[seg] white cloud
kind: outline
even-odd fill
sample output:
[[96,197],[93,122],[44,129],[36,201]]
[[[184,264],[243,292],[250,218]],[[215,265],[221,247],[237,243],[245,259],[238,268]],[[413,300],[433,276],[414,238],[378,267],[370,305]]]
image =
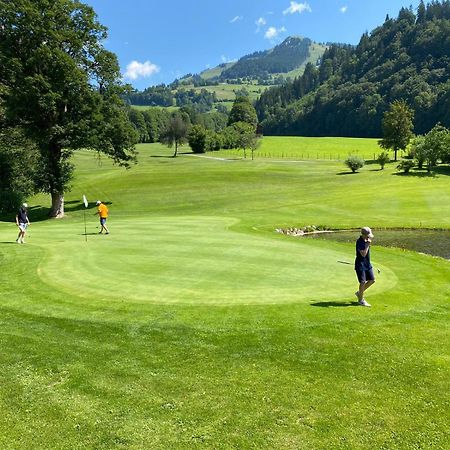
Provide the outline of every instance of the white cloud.
[[234,18],[230,20],[230,23],[233,23],[243,20],[243,17],[241,16],[235,16]]
[[305,3],[298,3],[294,1],[291,1],[289,7],[285,10],[283,12],[284,15],[290,14],[294,14],[298,12],[300,14],[304,12],[305,11],[312,12],[311,8],[308,3],[304,2]]
[[287,31],[285,27],[284,26],[278,29],[275,27],[269,27],[266,32],[265,34],[265,38],[271,40],[277,38],[280,33],[285,32]]
[[124,77],[131,80],[135,80],[139,78],[148,77],[160,71],[160,68],[156,65],[150,62],[151,61],[146,61],[142,63],[135,60],[128,64],[125,72]]
[[237,60],[235,59],[229,58],[223,55],[222,54],[221,59],[222,63],[229,63],[234,62]]
[[263,17],[260,17],[259,19],[255,21],[255,23],[257,26],[256,34],[257,33],[258,33],[264,25],[266,25],[267,22],[266,21]]
[[348,6],[344,6],[340,8],[340,12],[342,13],[346,13],[348,8]]

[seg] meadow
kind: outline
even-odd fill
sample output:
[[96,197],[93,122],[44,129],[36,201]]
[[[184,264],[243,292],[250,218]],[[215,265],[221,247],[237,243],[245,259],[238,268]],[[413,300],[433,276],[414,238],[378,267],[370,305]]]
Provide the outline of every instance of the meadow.
[[[275,136],[265,136],[262,140],[260,145],[254,153],[255,158],[283,159],[290,160],[344,160],[350,155],[356,155],[366,160],[375,160],[377,156],[381,151],[378,145],[378,139],[346,138],[336,137],[305,137],[287,136],[283,137]],[[207,153],[213,156],[228,158],[243,158],[244,154],[242,150],[238,149],[230,149]],[[246,150],[247,158],[251,157],[251,152]]]
[[[187,152],[171,159],[172,151],[158,144],[139,145],[139,164],[126,171],[84,150],[75,155],[76,174],[71,191],[66,196],[66,219],[45,221],[49,198],[41,194],[29,200],[31,222],[27,244],[17,245],[14,220],[0,222],[0,411],[0,448],[99,449],[232,449],[375,449],[448,448],[449,328],[450,262],[444,259],[396,248],[373,246],[372,259],[381,272],[367,296],[372,308],[356,306],[356,280],[352,266],[338,262],[354,260],[354,243],[288,237],[274,232],[279,227],[321,225],[336,228],[424,227],[450,229],[450,179],[444,170],[428,177],[422,174],[398,175],[392,162],[382,171],[372,164],[351,175],[338,158],[305,161],[298,155],[305,141],[299,138],[265,138],[260,151],[288,149],[294,156],[288,165],[274,157],[222,160],[213,155],[196,156]],[[358,148],[371,155],[374,141],[308,139],[308,147],[324,153]],[[110,235],[99,235],[94,203],[99,198],[108,205]],[[86,210],[81,201],[83,193],[90,200]]]

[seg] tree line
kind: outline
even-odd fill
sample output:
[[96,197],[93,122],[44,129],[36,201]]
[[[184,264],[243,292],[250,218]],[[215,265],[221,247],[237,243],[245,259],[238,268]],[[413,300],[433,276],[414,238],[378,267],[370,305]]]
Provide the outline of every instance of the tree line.
[[411,8],[402,8],[396,19],[386,17],[385,23],[369,33],[364,33],[357,46],[335,44],[330,46],[324,54],[319,66],[309,65],[302,76],[282,86],[266,90],[257,102],[255,106],[265,134],[286,135],[377,137],[382,134],[381,124],[383,114],[393,101],[403,99],[413,108],[415,119],[415,133],[422,134],[427,132],[438,122],[450,127],[450,0],[434,1],[426,5],[422,0],[415,13]]
[[217,113],[213,114],[199,114],[192,110],[184,109],[169,113],[160,111],[164,116],[165,121],[159,132],[159,142],[175,148],[173,156],[176,158],[180,144],[188,143],[193,153],[202,153],[224,149],[242,149],[245,159],[247,155],[246,151],[250,149],[253,160],[254,151],[258,146],[260,141],[257,131],[258,120],[255,109],[247,97],[237,97],[234,103],[229,115]]
[[[428,133],[421,135],[414,135],[413,131],[414,127],[414,112],[404,100],[396,100],[390,106],[389,110],[384,113],[382,122],[383,138],[378,141],[378,145],[384,150],[378,155],[375,161],[379,163],[382,169],[392,159],[387,151],[391,149],[394,153],[394,161],[397,161],[398,152],[408,152],[404,155],[404,159],[398,164],[397,169],[406,173],[409,173],[411,169],[415,167],[420,171],[426,167],[428,174],[434,168],[440,164],[446,164],[450,163],[450,130],[438,122]],[[365,161],[360,157],[355,155],[351,155],[346,159],[345,164],[354,172],[364,166]]]

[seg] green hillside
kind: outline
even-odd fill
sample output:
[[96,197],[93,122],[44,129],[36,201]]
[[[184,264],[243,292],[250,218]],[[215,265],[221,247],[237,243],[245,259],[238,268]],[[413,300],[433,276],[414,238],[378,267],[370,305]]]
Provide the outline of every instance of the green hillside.
[[229,63],[224,63],[217,66],[216,67],[205,70],[200,73],[201,78],[205,79],[206,80],[210,80],[214,78],[220,77],[221,73],[235,64],[235,62],[231,62]]

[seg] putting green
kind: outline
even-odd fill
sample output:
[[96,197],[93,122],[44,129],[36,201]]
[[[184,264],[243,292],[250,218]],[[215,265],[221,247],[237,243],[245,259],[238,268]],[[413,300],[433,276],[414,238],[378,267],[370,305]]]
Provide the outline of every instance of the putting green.
[[[37,266],[38,275],[45,283],[67,294],[108,302],[115,301],[163,303],[212,304],[226,305],[239,304],[268,304],[352,299],[352,293],[356,284],[352,266],[337,262],[353,259],[348,247],[283,237],[275,238],[270,235],[252,235],[233,231],[229,228],[238,221],[232,218],[202,217],[161,217],[140,219],[122,218],[111,222],[111,235],[89,235],[86,243],[80,232],[80,224],[73,224],[66,221],[51,223],[51,233],[43,232],[41,241],[37,223],[32,245],[42,246],[46,253]],[[383,266],[383,277],[375,287],[378,292],[391,288],[396,282],[395,273]]]

